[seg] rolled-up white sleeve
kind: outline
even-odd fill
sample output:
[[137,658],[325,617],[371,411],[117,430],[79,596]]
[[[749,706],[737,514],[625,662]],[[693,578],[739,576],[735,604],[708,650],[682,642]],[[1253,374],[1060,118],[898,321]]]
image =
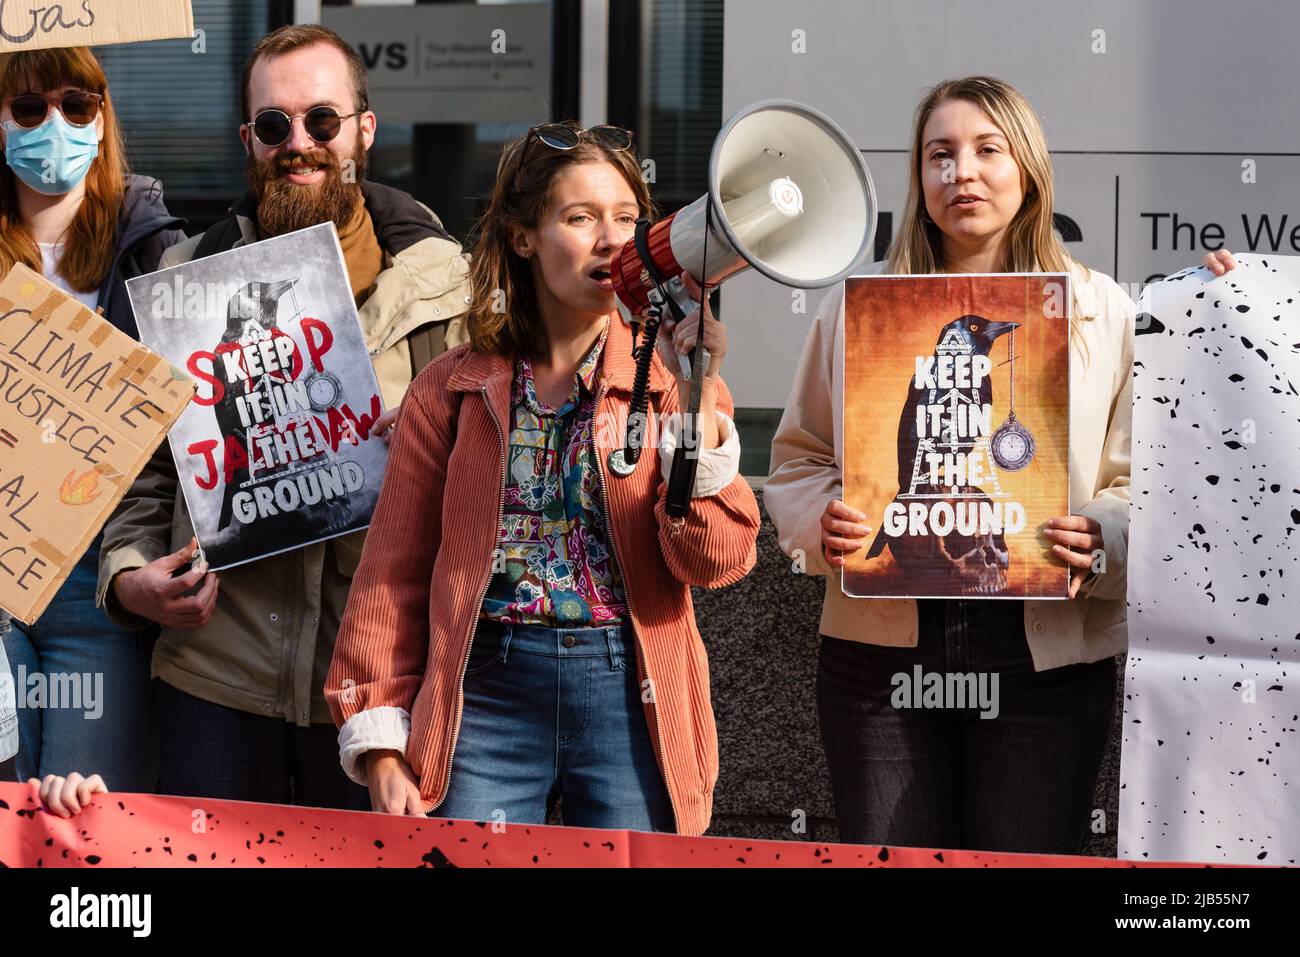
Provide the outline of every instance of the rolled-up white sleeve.
[[[731,417],[720,411],[715,412],[720,444],[715,448],[700,452],[692,497],[699,498],[716,495],[729,486],[739,473],[740,457],[740,444],[737,430]],[[665,482],[669,481],[674,454],[678,444],[682,422],[681,414],[677,413],[666,418],[660,441],[660,455],[661,471]]]
[[360,711],[347,720],[340,730],[338,739],[341,765],[348,778],[363,786],[367,784],[364,767],[359,761],[366,752],[373,750],[394,750],[404,755],[410,732],[410,714],[405,708],[382,706]]

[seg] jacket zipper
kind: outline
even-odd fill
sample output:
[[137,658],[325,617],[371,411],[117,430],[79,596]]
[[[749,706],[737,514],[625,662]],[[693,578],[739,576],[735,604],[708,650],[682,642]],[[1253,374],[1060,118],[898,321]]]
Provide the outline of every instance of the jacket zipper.
[[[632,589],[630,581],[623,572],[617,553],[614,531],[612,526],[613,520],[600,452],[593,432],[592,441],[592,453],[595,459],[605,512],[605,520],[611,554],[624,582],[629,614],[631,618],[637,653],[643,672],[649,682],[653,701],[655,685],[649,672],[639,634],[632,599]],[[675,801],[665,768],[666,762],[663,756],[665,750],[660,722],[655,701],[655,729],[659,763],[674,820],[674,830],[680,834],[680,824]],[[608,388],[607,382],[603,380],[596,402],[597,415]]]
[[[494,561],[490,563],[475,608],[475,613],[470,626],[467,647],[462,663],[458,683],[458,693],[452,742],[448,754],[445,771],[445,783],[442,793],[429,812],[436,810],[444,801],[449,792],[451,771],[463,713],[463,684],[475,634],[479,609],[490,585]],[[507,469],[504,432],[488,398],[487,389],[484,385],[480,391],[499,438],[502,483],[499,494],[498,520],[494,534],[494,544],[499,536],[504,510],[504,493],[507,476]]]

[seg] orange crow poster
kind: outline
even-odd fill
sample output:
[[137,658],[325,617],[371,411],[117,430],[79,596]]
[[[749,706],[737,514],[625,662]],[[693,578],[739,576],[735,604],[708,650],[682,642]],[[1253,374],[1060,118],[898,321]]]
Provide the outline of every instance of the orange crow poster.
[[841,586],[854,597],[1066,598],[1069,572],[1040,531],[1048,519],[1069,514],[1068,463],[1070,277],[1053,274],[858,276],[845,282],[844,501],[867,515],[867,546],[847,555]]

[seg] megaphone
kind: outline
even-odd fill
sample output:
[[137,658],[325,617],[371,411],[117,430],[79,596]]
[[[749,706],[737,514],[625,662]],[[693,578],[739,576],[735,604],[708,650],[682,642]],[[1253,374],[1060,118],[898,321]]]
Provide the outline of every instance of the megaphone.
[[651,306],[650,293],[655,285],[649,266],[665,282],[688,272],[700,285],[714,286],[750,266],[781,284],[802,288],[822,288],[846,278],[867,254],[875,228],[877,208],[874,186],[858,149],[840,127],[819,111],[792,101],[771,100],[753,104],[729,118],[716,139],[710,156],[708,192],[682,210],[650,227],[646,239],[649,263],[641,257],[636,239],[627,242],[612,260],[611,272],[621,311],[628,320]]
[[[610,271],[620,313],[637,333],[637,373],[625,447],[611,454],[609,465],[617,475],[631,474],[638,462],[648,395],[648,376],[659,323],[665,310],[680,321],[694,305],[681,278],[686,273],[706,291],[750,267],[786,286],[821,289],[853,273],[870,249],[877,219],[877,200],[872,180],[859,150],[843,130],[825,115],[797,101],[767,100],[742,109],[725,123],[710,152],[708,192],[675,214],[653,225],[640,220],[635,236],[612,257]],[[669,484],[668,513],[678,518],[687,514],[697,458],[689,443],[699,402],[699,386],[709,356],[698,344],[694,355],[679,357],[692,385],[687,420]]]

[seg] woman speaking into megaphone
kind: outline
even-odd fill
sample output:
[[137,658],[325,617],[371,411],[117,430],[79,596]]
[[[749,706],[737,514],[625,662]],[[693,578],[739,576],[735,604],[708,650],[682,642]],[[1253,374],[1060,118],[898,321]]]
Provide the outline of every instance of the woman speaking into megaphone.
[[666,481],[676,433],[668,428],[687,389],[680,363],[653,356],[649,380],[653,411],[647,446],[660,448],[623,477],[610,478],[606,460],[623,442],[635,368],[632,333],[617,312],[609,262],[653,206],[627,130],[551,124],[533,129],[505,148],[472,260],[471,342],[436,359],[413,383],[403,405],[384,484],[338,637],[325,692],[339,726],[341,761],[350,777],[369,786],[375,810],[506,823],[543,823],[558,798],[566,825],[702,833],[708,825],[718,762],[706,656],[692,611],[688,586],[716,587],[740,580],[754,564],[759,512],[749,485],[738,476],[739,448],[729,393],[718,372],[727,347],[724,331],[706,307],[669,326],[659,348],[672,360],[702,337],[711,357],[702,388],[697,470],[690,513],[676,520],[665,513]]

